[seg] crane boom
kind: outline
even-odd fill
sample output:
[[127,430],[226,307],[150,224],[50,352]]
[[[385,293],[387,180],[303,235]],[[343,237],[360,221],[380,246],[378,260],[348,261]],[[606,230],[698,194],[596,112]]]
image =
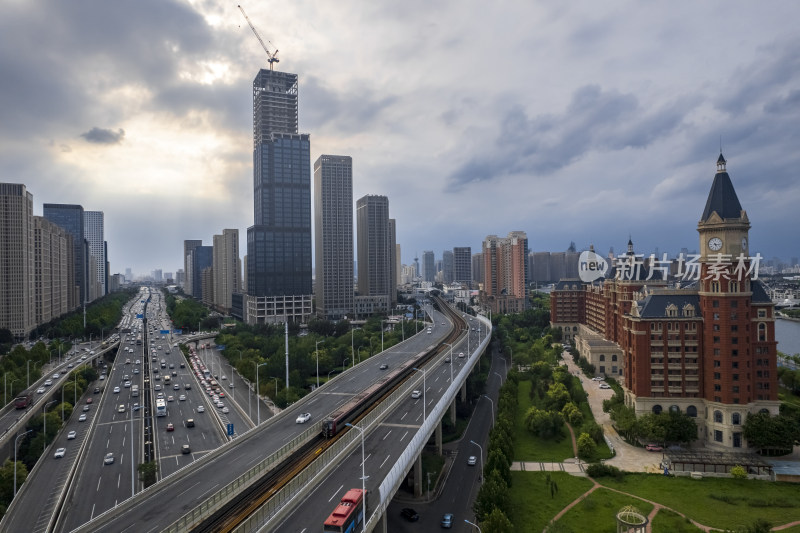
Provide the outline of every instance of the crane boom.
[[266,53],[268,57],[268,62],[271,70],[273,70],[273,63],[279,62],[279,59],[276,57],[278,52],[277,48],[275,52],[271,52],[245,12],[241,5],[236,5],[240,10],[245,18],[252,31],[257,38],[262,47]]

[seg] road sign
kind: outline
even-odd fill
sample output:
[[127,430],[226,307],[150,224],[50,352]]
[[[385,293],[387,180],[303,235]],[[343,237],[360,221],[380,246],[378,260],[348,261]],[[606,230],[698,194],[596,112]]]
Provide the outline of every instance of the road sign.
[[170,332],[170,330],[160,330],[160,334],[164,335],[165,334],[169,334]]
[[229,423],[228,425],[227,423],[227,435],[229,436],[233,436],[234,434],[234,425],[233,423]]

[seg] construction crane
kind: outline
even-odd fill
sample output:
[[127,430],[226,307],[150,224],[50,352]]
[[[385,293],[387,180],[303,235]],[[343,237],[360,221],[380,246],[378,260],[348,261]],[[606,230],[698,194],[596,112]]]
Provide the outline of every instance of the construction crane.
[[[270,70],[273,70],[273,64],[279,62],[279,59],[276,57],[278,52],[277,48],[275,52],[271,52],[258,32],[245,12],[241,5],[236,5],[240,10],[245,18],[248,24],[266,53],[268,57],[268,61]],[[271,46],[273,44],[268,41]]]

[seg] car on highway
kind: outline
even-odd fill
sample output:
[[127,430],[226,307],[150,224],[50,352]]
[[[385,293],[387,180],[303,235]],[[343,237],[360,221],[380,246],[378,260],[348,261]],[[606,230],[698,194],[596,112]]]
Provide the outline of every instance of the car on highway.
[[167,397],[167,402],[173,402],[174,400],[174,396],[171,395]]
[[471,466],[475,466],[477,462],[477,457],[475,456],[469,456],[467,462],[468,465]]
[[76,432],[77,431],[73,430],[69,432],[67,436],[67,440],[72,440],[76,438]]
[[173,386],[173,390],[180,390],[180,385],[177,383],[176,382]]
[[388,369],[388,365],[384,363],[385,364],[381,364],[379,368],[380,370],[384,370]]
[[90,409],[89,405],[87,404],[82,407],[82,411],[84,412],[88,412]]
[[45,387],[39,387],[36,392],[39,394],[44,394],[45,390],[46,390]]
[[115,460],[113,453],[110,452],[105,455],[104,460],[104,464],[106,465],[113,464]]
[[172,423],[168,423],[165,430],[169,432],[174,431],[174,426]]
[[180,401],[184,401],[186,400],[186,396],[183,394],[181,394],[178,399]]
[[138,368],[134,368],[133,373],[134,374],[139,374],[140,372]]
[[219,398],[224,398],[226,396],[224,392],[222,391],[221,390],[218,394]]
[[115,386],[113,390],[114,395],[115,394],[119,394],[121,389],[120,388],[119,386]]
[[201,413],[203,413],[205,410],[203,405],[199,405],[196,410],[196,412]]
[[62,458],[64,457],[66,452],[66,448],[62,447],[57,449],[54,455],[54,458]]
[[182,454],[188,454],[191,452],[190,447],[188,444],[184,444],[183,446],[182,444],[181,450]]
[[93,391],[94,394],[99,394],[101,391],[100,387],[95,387]]
[[154,389],[156,391],[161,391],[162,389],[162,387],[159,383],[155,384]]
[[296,424],[301,424],[305,423],[311,419],[311,414],[307,412],[305,413],[300,413],[296,419]]
[[93,403],[93,399],[92,397],[88,397],[86,400],[86,404],[90,404]]
[[84,413],[83,415],[82,413],[78,419],[79,422],[83,422],[86,421],[87,417],[88,416]]
[[100,375],[99,379],[101,380],[105,380],[105,375]]
[[446,363],[451,363],[451,357],[449,356],[447,356],[444,361]]
[[222,409],[222,413],[224,414],[228,414],[230,411],[228,407],[223,407]]
[[195,424],[194,419],[187,419],[186,423],[186,427],[188,428],[191,427],[195,427]]
[[187,390],[191,390],[191,385],[190,383],[186,383],[184,386],[184,389]]
[[458,357],[459,358],[464,358],[465,356],[464,352],[459,352]]
[[47,387],[51,386],[53,382],[51,381],[53,380],[49,379],[44,382],[44,386]]
[[124,404],[119,404],[117,411],[120,413],[124,413],[126,409]]
[[403,508],[401,511],[401,515],[407,520],[411,522],[415,522],[419,520],[419,515],[414,509],[410,508]]
[[56,380],[60,378],[60,374],[58,373],[54,373],[52,377],[55,381]]
[[647,444],[644,448],[648,451],[658,452],[663,451],[663,447],[659,445],[655,444]]
[[442,528],[448,528],[446,529],[452,528],[454,520],[454,515],[451,513],[448,513],[444,514],[440,524]]
[[421,391],[417,390],[413,390],[415,391],[412,391],[411,396],[412,399],[417,399],[421,397],[422,395]]

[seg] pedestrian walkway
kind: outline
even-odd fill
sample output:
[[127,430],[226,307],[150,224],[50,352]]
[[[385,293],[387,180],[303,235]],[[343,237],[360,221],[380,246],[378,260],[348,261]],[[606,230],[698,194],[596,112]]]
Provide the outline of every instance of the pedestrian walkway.
[[573,475],[585,477],[585,464],[578,460],[569,460],[562,462],[513,462],[510,468],[511,471],[546,472],[565,472]]

